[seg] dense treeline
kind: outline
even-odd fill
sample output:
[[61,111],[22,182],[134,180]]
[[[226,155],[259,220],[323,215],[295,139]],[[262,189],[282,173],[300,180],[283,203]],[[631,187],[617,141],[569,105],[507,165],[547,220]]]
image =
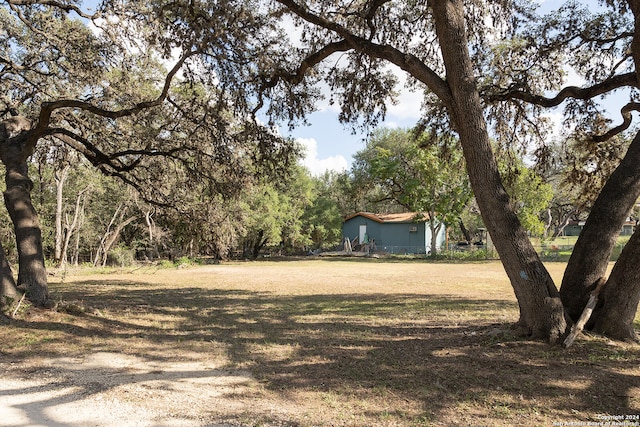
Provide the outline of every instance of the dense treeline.
[[[451,241],[471,241],[478,238],[478,230],[484,227],[467,181],[462,161],[455,150],[456,140],[426,143],[430,138],[426,132],[417,136],[411,130],[379,129],[373,133],[362,150],[357,153],[351,171],[326,173],[314,177],[298,162],[286,167],[287,180],[254,182],[232,195],[225,196],[208,188],[205,182],[184,191],[178,203],[167,205],[151,203],[133,186],[124,185],[119,178],[106,176],[80,157],[67,152],[61,147],[34,154],[29,165],[34,179],[34,204],[41,217],[45,257],[51,265],[117,265],[179,259],[183,257],[221,259],[236,258],[253,259],[263,255],[300,255],[334,249],[342,243],[342,217],[358,211],[387,212],[419,211],[438,216],[447,225]],[[532,237],[552,237],[563,219],[552,209],[561,197],[568,169],[558,168],[545,179],[512,154],[503,156],[502,169],[512,195],[519,205],[518,213]],[[16,258],[10,221],[5,212],[3,219],[2,241],[10,259]],[[564,204],[572,207],[574,220],[587,213],[585,197],[563,198]],[[442,150],[451,150],[446,162],[438,160]],[[164,185],[171,187],[170,177],[165,177]]]
[[[75,159],[73,169],[67,164],[54,163],[44,156],[34,156],[29,166],[34,178],[33,203],[40,214],[45,257],[53,265],[76,264],[104,265],[189,257],[227,258],[232,257],[255,258],[261,253],[276,253],[284,255],[303,254],[316,249],[332,247],[340,241],[342,212],[332,191],[338,175],[329,173],[314,178],[301,166],[292,166],[293,179],[278,183],[259,182],[248,186],[232,197],[224,197],[218,193],[207,191],[205,183],[183,194],[180,203],[172,206],[164,206],[147,202],[135,188],[123,184],[118,178],[106,176],[81,159]],[[2,242],[10,259],[15,259],[16,254],[13,234],[7,214],[3,212]]]

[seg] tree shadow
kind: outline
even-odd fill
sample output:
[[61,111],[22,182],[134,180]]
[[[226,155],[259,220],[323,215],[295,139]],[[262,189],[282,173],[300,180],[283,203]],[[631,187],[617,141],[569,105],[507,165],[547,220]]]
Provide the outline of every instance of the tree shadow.
[[[11,426],[26,426],[40,425],[50,427],[65,427],[91,425],[111,425],[130,426],[141,425],[158,427],[177,423],[182,426],[189,418],[179,414],[159,414],[152,412],[136,410],[135,404],[124,398],[110,396],[108,392],[122,386],[128,392],[144,392],[148,398],[163,399],[162,391],[171,390],[172,385],[191,381],[198,385],[209,385],[214,387],[224,379],[223,383],[235,383],[236,386],[251,381],[249,374],[240,371],[234,372],[224,369],[173,370],[166,371],[141,367],[124,369],[106,365],[88,367],[83,364],[66,365],[55,363],[45,368],[41,367],[30,370],[29,375],[35,378],[28,383],[35,384],[27,387],[10,387],[5,383],[0,392],[0,408],[4,409],[3,422],[10,422]],[[193,392],[189,399],[185,398],[180,403],[189,404],[188,400],[196,400],[197,395]],[[210,426],[233,427],[229,424],[209,423]],[[130,419],[131,413],[140,415],[140,419]],[[115,353],[105,353],[105,357],[118,357]],[[170,404],[176,404],[175,399],[165,399]],[[147,362],[141,358],[139,362],[143,366]],[[96,411],[101,406],[103,410]],[[47,378],[43,379],[43,372]]]
[[[126,353],[152,362],[163,359],[163,351],[179,350],[190,344],[197,357],[207,357],[200,343],[213,343],[223,347],[231,369],[247,368],[266,389],[292,401],[308,393],[337,400],[326,404],[335,411],[357,411],[364,420],[391,419],[408,424],[421,421],[440,426],[459,419],[459,425],[509,423],[539,424],[543,422],[573,420],[594,421],[597,414],[640,414],[640,392],[637,361],[640,357],[638,346],[613,346],[601,339],[582,339],[566,350],[515,336],[507,324],[516,320],[516,302],[468,299],[451,296],[414,294],[355,294],[284,296],[268,292],[191,288],[162,289],[136,282],[105,281],[86,281],[57,289],[63,300],[77,301],[92,309],[81,326],[74,321],[16,320],[11,326],[24,331],[53,332],[81,347],[97,336],[105,343],[137,342]],[[15,361],[34,355],[60,356],[60,351],[45,341],[10,354]],[[147,372],[118,383],[143,381]],[[179,374],[196,377],[207,373],[193,371]],[[60,404],[57,399],[46,405]]]

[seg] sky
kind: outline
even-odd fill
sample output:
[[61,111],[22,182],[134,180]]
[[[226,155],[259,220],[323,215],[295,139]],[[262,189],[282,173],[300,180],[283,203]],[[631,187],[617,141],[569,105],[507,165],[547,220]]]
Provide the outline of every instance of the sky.
[[[284,127],[280,128],[281,135],[293,137],[306,148],[306,156],[303,162],[312,175],[319,175],[327,170],[342,171],[350,169],[355,153],[365,148],[366,142],[366,135],[362,133],[354,134],[350,126],[341,124],[338,119],[339,107],[326,102],[319,105],[318,111],[311,114],[308,118],[309,126],[302,125],[291,131]],[[420,110],[422,99],[422,92],[410,92],[404,88],[405,76],[398,70],[399,82],[398,89],[402,89],[398,98],[398,104],[388,106],[387,112],[384,122],[380,123],[378,127],[401,128],[414,127],[420,118]]]

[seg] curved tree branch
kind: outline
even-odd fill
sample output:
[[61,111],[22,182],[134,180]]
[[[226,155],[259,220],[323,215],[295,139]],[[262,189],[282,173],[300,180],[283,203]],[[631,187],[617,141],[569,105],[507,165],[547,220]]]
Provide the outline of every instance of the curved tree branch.
[[[145,149],[129,149],[112,153],[105,153],[87,139],[65,128],[51,128],[49,134],[59,139],[65,144],[79,152],[95,166],[107,166],[111,169],[118,172],[129,172],[135,169],[145,157],[163,157],[181,161],[183,160],[176,154],[187,150],[187,147],[176,147],[169,150],[157,150],[149,148]],[[137,157],[129,162],[122,162],[121,158],[134,156]]]
[[[559,106],[563,102],[568,99],[588,100],[600,95],[606,94],[616,89],[627,87],[640,87],[635,71],[627,73],[616,75],[597,84],[587,87],[568,86],[564,88],[554,97],[546,97],[530,93],[515,86],[513,88],[505,89],[496,93],[485,93],[484,100],[490,103],[502,101],[517,100],[547,108]],[[597,142],[602,142],[622,132],[630,127],[632,120],[631,111],[640,111],[640,103],[631,102],[622,107],[621,114],[623,121],[621,124],[600,135],[593,135],[593,140]]]
[[114,165],[111,163],[111,159],[87,139],[65,128],[50,128],[47,133],[47,135],[51,135],[57,138],[67,145],[80,153],[94,166],[107,165],[116,169]]
[[88,14],[81,10],[78,6],[70,4],[66,4],[62,2],[54,0],[6,0],[9,5],[14,6],[33,6],[37,5],[48,6],[54,7],[62,10],[68,13],[70,12],[74,12],[81,17],[92,20],[100,17],[101,13],[97,12],[93,14]]
[[597,135],[593,136],[593,140],[597,142],[601,142],[605,141],[629,128],[632,122],[632,117],[631,113],[634,111],[640,111],[640,103],[635,102],[631,102],[622,107],[620,112],[623,118],[623,122],[619,125],[611,129],[605,133],[601,135]]
[[[432,91],[447,105],[452,105],[451,93],[447,82],[438,75],[434,70],[427,66],[418,58],[411,54],[403,52],[389,45],[381,45],[354,34],[344,26],[313,13],[293,0],[276,0],[291,12],[308,22],[331,31],[343,38],[344,42],[348,42],[352,49],[362,52],[379,59],[384,59],[396,65],[426,85]],[[381,4],[373,3],[378,6],[370,8],[369,13],[374,13]],[[366,16],[371,21],[372,16]]]
[[614,76],[604,81],[588,87],[569,86],[564,88],[554,97],[548,97],[532,94],[516,86],[512,88],[508,88],[495,93],[486,93],[484,99],[489,102],[505,101],[516,99],[524,101],[528,103],[544,107],[554,107],[559,105],[564,101],[570,98],[585,100],[590,99],[595,97],[623,87],[640,87],[637,77],[635,72],[626,73]]
[[258,94],[258,102],[252,113],[255,115],[264,105],[263,95],[265,91],[276,86],[282,80],[294,85],[299,84],[307,71],[320,63],[334,53],[347,51],[351,49],[351,44],[345,40],[328,44],[318,51],[311,54],[304,59],[294,73],[287,73],[284,69],[268,77],[263,77],[263,82]]
[[109,110],[98,107],[88,102],[77,100],[66,99],[54,101],[43,102],[37,124],[33,131],[36,136],[43,136],[50,133],[48,129],[52,114],[56,109],[71,108],[80,109],[102,117],[114,119],[132,115],[143,110],[161,105],[167,97],[171,84],[172,80],[187,59],[197,54],[197,51],[190,51],[182,56],[169,72],[166,77],[163,88],[159,96],[153,100],[141,102],[132,107],[119,110]]

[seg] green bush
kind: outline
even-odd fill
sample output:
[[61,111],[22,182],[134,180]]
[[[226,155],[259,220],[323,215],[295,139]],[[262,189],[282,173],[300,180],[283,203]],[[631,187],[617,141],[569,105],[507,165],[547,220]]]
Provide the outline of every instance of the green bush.
[[176,266],[185,265],[190,265],[194,264],[194,261],[190,258],[187,256],[183,256],[178,258],[174,261],[174,263]]
[[157,265],[162,268],[174,268],[175,266],[175,265],[172,261],[165,259],[163,259],[158,261]]
[[132,266],[136,263],[135,258],[135,251],[125,246],[117,246],[109,252],[107,259],[107,265],[111,266],[124,267]]

